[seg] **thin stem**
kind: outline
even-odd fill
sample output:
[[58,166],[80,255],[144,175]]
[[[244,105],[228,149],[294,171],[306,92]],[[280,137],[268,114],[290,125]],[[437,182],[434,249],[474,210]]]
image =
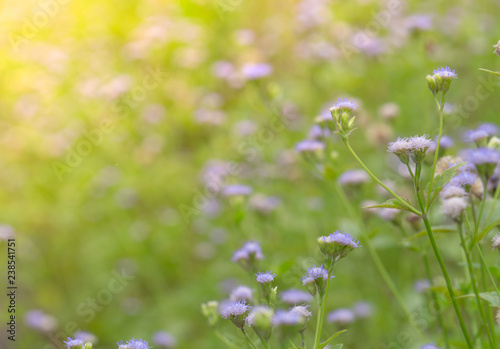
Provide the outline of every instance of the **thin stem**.
[[258,349],[257,347],[248,335],[245,329],[243,328],[241,328],[241,330],[245,336],[247,340],[254,349]]
[[318,348],[318,345],[320,341],[319,337],[320,333],[321,319],[323,315],[322,313],[323,311],[323,298],[320,298],[318,302],[318,311],[316,329],[315,334],[314,345],[314,349]]
[[[439,324],[442,330],[446,348],[449,349],[449,344],[447,332],[442,316],[437,296],[434,290],[434,284],[427,254],[424,254],[424,262],[427,276],[431,285],[432,292],[431,292],[433,300],[435,304],[435,308],[437,315]],[[422,196],[420,188],[420,183],[421,171],[422,167],[420,163],[416,165],[414,181],[414,185],[418,201],[423,212],[425,205]]]
[[351,203],[347,198],[341,186],[337,182],[335,187],[349,214],[355,222],[359,222],[358,224],[364,243],[374,263],[382,278],[396,299],[404,314],[408,319],[411,326],[413,326],[421,338],[425,341],[426,339],[425,335],[420,331],[402,297],[384,265],[377,251],[374,247],[370,239],[369,235],[361,217],[358,216]]
[[306,348],[306,344],[305,331],[301,331],[300,333],[301,337],[301,341],[302,349],[305,349]]
[[477,220],[475,205],[473,196],[469,196],[469,200],[471,205],[471,211],[474,223],[474,227],[477,227],[478,225],[478,218]]
[[432,248],[440,266],[443,275],[445,279],[446,285],[456,313],[462,332],[467,343],[468,349],[473,349],[473,344],[468,333],[463,317],[454,292],[453,287],[451,282],[445,265],[436,242],[434,236],[430,223],[426,215],[422,217],[424,223]]
[[389,188],[372,173],[357,155],[354,151],[350,145],[347,136],[345,139],[344,137],[344,142],[351,153],[368,174],[381,186],[410,211],[422,217],[422,213],[416,209],[402,198],[395,193]]
[[269,349],[269,345],[267,341],[262,338],[260,338],[260,340],[263,345],[265,349]]
[[409,162],[406,164],[409,172],[413,180],[414,178],[415,180],[415,177],[413,173]]
[[[490,311],[489,306],[483,306],[483,309],[486,309],[486,315],[488,320],[488,324],[492,338],[494,348],[497,348],[495,332],[495,322],[493,318],[492,312]],[[483,260],[481,260],[481,275],[482,287],[485,292],[487,290],[486,271],[487,267]]]
[[483,325],[488,336],[488,340],[491,348],[495,348],[488,325],[488,321],[484,313],[484,308],[483,310],[481,299],[479,295],[479,292],[475,278],[472,263],[470,257],[469,251],[468,251],[461,223],[457,223],[457,227],[460,237],[463,248],[466,254],[467,263],[469,271],[471,282],[475,296],[477,304],[483,323]]
[[486,191],[487,185],[487,181],[485,181],[484,186],[485,189],[484,190],[477,219],[477,223],[476,223],[474,232],[473,237],[475,238],[478,232],[485,205],[485,203],[487,195],[487,189]]
[[315,340],[314,349],[318,349],[320,344],[321,334],[323,326],[326,308],[326,306],[331,279],[332,275],[331,276],[329,272],[325,293],[323,297],[320,301],[319,307],[321,308],[318,314],[318,326],[316,329]]
[[441,308],[439,304],[437,295],[434,289],[434,283],[427,254],[424,254],[424,261],[427,278],[428,278],[430,283],[431,289],[431,293],[433,301],[435,305],[435,310],[437,314],[438,322],[443,332],[443,336],[445,344],[446,349],[450,348],[447,331],[442,317]]
[[[431,226],[426,213],[422,218],[424,222],[433,251],[437,259],[446,282],[447,288],[455,310],[462,331],[468,345],[469,349],[473,349],[473,345],[467,330],[460,308],[456,299],[452,285],[445,265],[436,242],[434,236]],[[417,196],[420,207],[423,213],[425,211],[424,207],[424,203],[421,196],[420,191],[420,175],[421,167],[418,167],[416,171],[415,186]]]
[[493,201],[488,215],[487,219],[485,223],[488,224],[490,221],[496,205],[497,200],[499,196],[500,190],[500,181],[497,185],[493,198]]
[[485,265],[487,273],[492,284],[493,285],[498,296],[500,299],[500,292],[496,283],[488,267],[487,266],[482,250],[482,249],[477,242],[475,245],[476,247],[482,263]]
[[438,138],[436,146],[432,170],[430,174],[430,179],[426,207],[425,211],[422,207],[422,211],[425,215],[428,210],[429,210],[431,202],[431,198],[433,186],[434,176],[435,171],[439,155],[439,151],[441,139],[443,131],[443,111],[445,103],[445,93],[443,92],[440,106],[439,107],[439,131]]

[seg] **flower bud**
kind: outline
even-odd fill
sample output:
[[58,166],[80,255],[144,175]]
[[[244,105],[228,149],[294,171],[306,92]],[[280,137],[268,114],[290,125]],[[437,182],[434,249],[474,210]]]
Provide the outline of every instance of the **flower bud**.
[[251,327],[260,339],[266,341],[270,338],[272,330],[272,323],[274,315],[273,310],[266,306],[255,306],[251,311],[247,318],[245,320],[247,325]]
[[437,84],[435,78],[432,76],[431,75],[427,75],[426,78],[428,87],[434,96],[438,91]]
[[217,310],[219,305],[217,301],[210,301],[206,303],[203,303],[201,306],[202,310],[202,314],[206,317],[210,326],[214,326],[217,323],[218,319],[218,312]]

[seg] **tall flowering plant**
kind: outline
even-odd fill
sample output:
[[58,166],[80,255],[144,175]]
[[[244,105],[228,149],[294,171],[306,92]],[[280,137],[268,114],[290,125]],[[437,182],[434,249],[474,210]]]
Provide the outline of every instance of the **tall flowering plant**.
[[[218,317],[231,321],[241,333],[247,345],[254,349],[277,347],[284,348],[323,349],[345,330],[338,331],[328,338],[322,340],[322,335],[327,307],[328,296],[334,269],[339,260],[346,257],[350,252],[359,247],[359,243],[352,235],[336,231],[328,235],[317,238],[318,245],[323,257],[319,264],[309,267],[301,279],[302,285],[307,292],[295,289],[279,292],[276,283],[280,276],[270,271],[255,273],[255,282],[260,285],[261,293],[260,301],[253,298],[253,289],[247,286],[239,286],[231,292],[230,299],[220,302],[212,301],[202,305],[202,311],[217,334],[229,347],[239,348],[238,344],[229,335],[220,333]],[[239,263],[246,271],[258,270],[258,264],[264,257],[260,246],[256,241],[245,243],[243,247],[235,252],[234,261]],[[313,315],[310,303],[314,298],[316,302],[316,324],[312,341],[307,341],[308,324]],[[287,309],[282,307],[287,305],[294,305]]]
[[[434,140],[428,135],[406,137],[400,138],[388,144],[387,151],[395,155],[406,169],[411,180],[414,194],[414,200],[410,200],[397,193],[396,190],[380,179],[364,163],[350,144],[350,137],[355,128],[355,122],[357,103],[350,99],[339,99],[330,110],[331,114],[331,121],[319,120],[325,131],[333,129],[354,158],[370,177],[392,197],[385,202],[368,206],[369,208],[389,210],[383,215],[405,230],[396,218],[397,212],[405,211],[409,213],[413,226],[417,227],[416,221],[420,220],[423,224],[431,247],[445,281],[448,296],[451,301],[465,345],[469,348],[476,348],[478,341],[485,342],[488,347],[497,348],[497,333],[490,309],[484,309],[485,300],[492,306],[498,306],[500,302],[500,293],[484,257],[480,242],[499,222],[491,222],[495,202],[499,195],[498,172],[500,140],[494,136],[498,131],[494,125],[485,124],[467,133],[466,137],[475,147],[463,151],[460,157],[443,157],[443,149],[451,147],[451,142],[443,133],[446,96],[457,76],[456,72],[448,67],[441,67],[426,76],[427,85],[435,101],[439,119],[439,132]],[[436,229],[431,223],[431,213],[434,205],[438,200],[441,204],[441,214],[455,224],[463,252],[466,269],[466,278],[473,293],[459,297],[473,297],[477,304],[477,314],[469,313],[467,317],[474,319],[466,323],[456,290],[450,279],[450,275],[435,237]],[[327,256],[327,269],[342,256],[343,252],[355,247],[351,244],[345,244],[345,249],[338,249],[329,243],[335,241],[344,241],[346,236],[334,234],[320,239],[321,250]],[[400,295],[370,242],[370,238],[364,237],[371,254],[387,284],[391,288],[411,324],[412,318]],[[325,178],[329,177],[324,149],[329,141],[314,141],[314,150],[302,146],[296,150],[306,155],[314,151],[317,168],[325,167]],[[443,335],[443,343],[446,348],[451,348],[447,326],[438,310],[438,319]],[[481,291],[474,263],[476,257],[483,275]],[[500,238],[496,236],[493,241],[494,248],[500,246]],[[339,185],[338,192],[345,201],[349,201]],[[485,208],[490,201],[490,213],[485,218]],[[310,282],[311,286],[321,290],[321,284]],[[425,256],[428,275],[432,280],[428,261]],[[426,344],[423,348],[437,348],[436,344]],[[496,292],[490,294],[486,292],[491,285]],[[415,326],[420,335],[425,338],[419,328]],[[348,175],[353,179],[361,176]],[[328,285],[329,279],[324,278],[324,282]],[[426,158],[433,153],[432,160]],[[341,176],[339,180],[347,183]]]

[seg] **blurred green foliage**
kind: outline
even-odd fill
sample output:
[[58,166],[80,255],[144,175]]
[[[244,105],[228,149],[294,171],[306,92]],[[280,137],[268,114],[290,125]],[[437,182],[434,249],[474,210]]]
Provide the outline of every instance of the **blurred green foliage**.
[[[18,242],[19,321],[30,309],[41,309],[57,318],[59,326],[49,337],[21,325],[18,335],[19,348],[42,347],[54,334],[72,335],[65,327],[69,323],[98,335],[100,348],[115,348],[115,341],[132,337],[150,339],[154,331],[165,330],[177,336],[180,348],[219,348],[223,345],[201,316],[200,303],[227,297],[222,281],[230,279],[259,288],[230,258],[246,239],[260,240],[266,258],[261,268],[276,271],[278,288],[300,287],[299,276],[317,255],[316,238],[338,228],[359,236],[332,184],[316,179],[310,166],[293,153],[294,144],[305,137],[321,109],[340,96],[353,96],[363,103],[352,142],[365,161],[383,177],[397,178],[384,144],[396,137],[434,132],[438,122],[433,101],[423,77],[442,64],[453,67],[459,76],[448,94],[448,101],[459,108],[489,77],[477,68],[498,70],[499,58],[493,55],[491,46],[499,40],[497,17],[500,5],[491,1],[401,1],[401,10],[375,31],[369,48],[352,45],[353,34],[370,32],[368,26],[388,5],[383,1],[228,1],[223,0],[161,1],[51,1],[2,2],[0,117],[1,138],[0,175],[1,222],[15,228]],[[404,317],[377,273],[366,251],[361,248],[340,263],[327,308],[349,307],[361,300],[372,303],[374,316],[352,324],[341,338],[347,348],[374,348],[395,340],[407,326]],[[242,164],[242,170],[228,182],[249,184],[257,192],[280,197],[283,203],[269,215],[234,206],[222,199],[223,212],[213,219],[197,211],[186,223],[178,207],[192,204],[203,189],[199,172],[213,158]],[[399,245],[400,233],[390,224],[374,218],[370,227],[374,242],[411,309],[421,309],[426,297],[415,293],[412,283],[424,277],[422,264]],[[445,132],[459,141],[462,127],[498,120],[498,79],[490,92],[465,118],[454,116],[445,119]],[[213,75],[214,62],[229,61],[238,69],[247,62],[265,62],[273,66],[273,74],[256,82],[237,78],[230,83]],[[112,293],[112,300],[91,316],[82,315],[82,305],[108,288],[114,271],[126,270],[136,276],[120,292]],[[273,116],[268,99],[282,112],[284,108],[296,116],[285,127],[259,140],[259,132],[268,129]],[[223,117],[221,123],[201,122],[196,114],[212,102]],[[400,116],[391,123],[381,118],[377,109],[387,101],[400,106]],[[340,143],[336,144],[338,171],[357,167]],[[432,20],[429,29],[408,28],[407,18],[413,14],[425,14]],[[357,206],[362,199],[381,200],[372,183],[361,193],[350,193]],[[140,89],[150,69],[162,71],[156,87]],[[242,135],[236,128],[242,120],[251,120],[257,131],[253,136]],[[458,256],[457,245],[443,243],[446,255]],[[44,3],[56,3],[45,18],[39,14]],[[88,132],[94,132],[94,144],[83,143]],[[341,329],[330,323],[324,333]],[[223,331],[236,333],[229,322]],[[438,330],[430,327],[426,333],[438,335]],[[101,132],[104,121],[109,132]],[[454,314],[445,312],[451,323]]]

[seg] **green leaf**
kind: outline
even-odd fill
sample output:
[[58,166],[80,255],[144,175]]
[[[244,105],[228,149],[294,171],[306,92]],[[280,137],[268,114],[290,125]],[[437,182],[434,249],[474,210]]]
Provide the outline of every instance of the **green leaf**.
[[[320,342],[319,349],[325,348],[324,347],[327,345],[334,339],[341,334],[345,332],[347,332],[347,330],[342,330],[340,331],[339,331],[333,335],[325,341],[321,343]],[[339,347],[342,348],[342,347],[343,346]]]
[[[391,208],[400,210],[409,211],[411,212],[409,208],[401,203],[399,200],[395,199],[389,199],[383,203],[371,206],[365,207],[362,208]],[[406,202],[410,205],[411,205],[409,201],[403,198],[405,202]]]
[[465,165],[465,161],[461,163],[457,164],[447,169],[441,174],[435,177],[434,180],[434,186],[437,188],[441,187],[441,188],[449,182],[456,174],[459,168]]
[[298,349],[300,348],[296,347],[294,343],[290,340],[289,341],[292,346],[292,347],[288,349]]
[[338,344],[334,346],[333,345],[332,349],[342,349],[343,348],[343,344]]
[[483,231],[475,236],[472,240],[469,247],[470,248],[477,242],[478,242],[486,235],[495,227],[499,225],[500,225],[500,219],[498,219],[489,225],[490,226],[485,227]]
[[[430,198],[430,204],[432,204],[438,196],[441,191],[446,184],[455,176],[459,168],[466,164],[462,162],[451,167],[445,170],[442,174],[435,176],[433,183],[433,191]],[[429,184],[431,183],[428,183],[425,189],[425,192],[428,192]]]
[[[500,307],[500,298],[499,298],[497,293],[495,292],[485,292],[483,293],[479,293],[479,297],[485,301],[488,302],[491,307]],[[458,298],[465,298],[474,297],[475,299],[475,294],[468,294],[457,297]]]
[[481,68],[479,68],[479,70],[484,71],[490,73],[494,75],[500,76],[500,72],[497,72]]

